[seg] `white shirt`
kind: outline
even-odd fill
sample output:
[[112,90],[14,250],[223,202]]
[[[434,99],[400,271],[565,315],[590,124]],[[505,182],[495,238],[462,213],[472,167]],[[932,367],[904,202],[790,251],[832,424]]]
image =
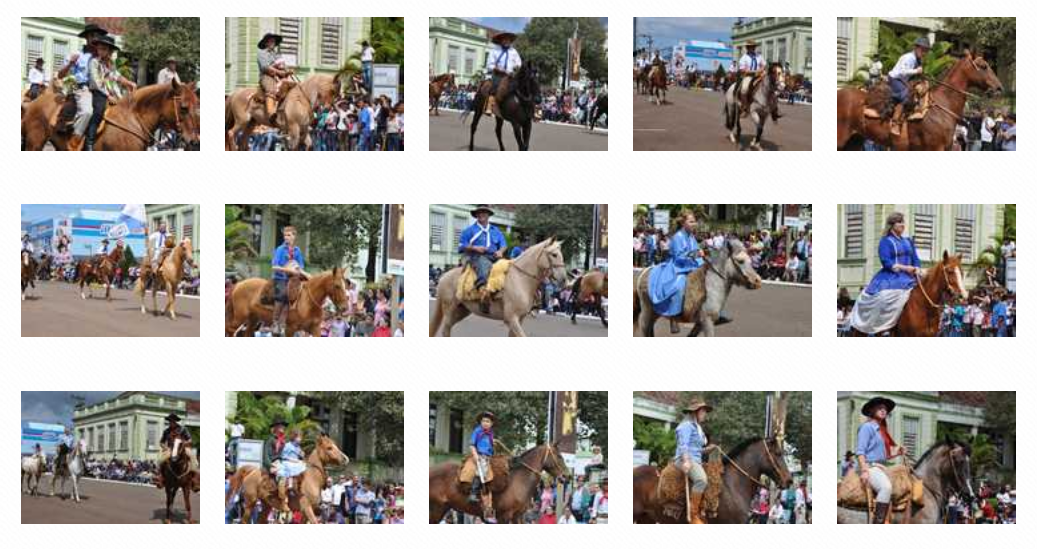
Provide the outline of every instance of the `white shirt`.
[[149,235],[149,243],[152,250],[152,261],[157,261],[160,257],[165,245],[164,237],[168,238],[169,234],[168,232],[164,235],[157,231]]
[[361,62],[372,62],[374,57],[375,51],[372,46],[368,46],[362,50],[361,57]]
[[321,502],[330,505],[334,503],[334,484],[333,486],[324,488],[321,492]]
[[34,249],[33,244],[29,241],[23,241],[22,244],[21,250],[24,252],[28,252],[32,255],[34,253]]
[[889,77],[901,79],[906,78],[921,73],[922,69],[919,61],[913,51],[901,56],[894,67],[889,73]]
[[28,78],[30,84],[37,84],[41,85],[45,83],[47,79],[44,71],[40,70],[35,67],[31,67],[29,71]]
[[344,493],[346,489],[346,485],[342,483],[337,483],[332,486],[332,500],[334,504],[338,504],[341,500]]
[[178,83],[181,82],[177,72],[169,69],[170,68],[166,67],[161,70],[158,75],[157,80],[157,84],[165,84],[170,82],[175,79]]
[[[739,59],[739,70],[744,71],[754,71],[762,69],[767,65],[763,55],[757,52],[754,57],[747,53]],[[753,61],[755,57],[755,67],[753,67]]]
[[593,517],[597,517],[599,514],[608,515],[608,499],[603,492],[600,491],[595,494],[592,506],[591,513]]
[[873,77],[877,77],[881,75],[883,67],[882,61],[875,61],[872,65],[868,73]]
[[984,142],[992,142],[993,138],[993,130],[995,123],[993,119],[989,116],[984,118],[981,128],[981,140]]
[[557,524],[577,524],[575,517],[571,515],[567,518],[564,514],[562,517],[557,520]]
[[642,69],[648,65],[649,64],[647,58],[642,57],[637,59],[636,64],[637,68]]
[[522,66],[522,60],[519,53],[513,46],[505,50],[497,44],[488,52],[486,66],[487,73],[492,73],[495,68],[509,74],[513,74],[513,72]]

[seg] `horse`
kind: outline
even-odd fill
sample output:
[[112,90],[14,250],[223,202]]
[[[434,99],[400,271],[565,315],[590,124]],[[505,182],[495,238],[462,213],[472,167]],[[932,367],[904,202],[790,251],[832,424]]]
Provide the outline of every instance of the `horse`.
[[[285,94],[280,107],[284,112],[284,127],[279,129],[287,136],[287,150],[305,150],[311,147],[312,141],[309,129],[312,123],[314,108],[318,106],[325,107],[332,105],[340,96],[340,74],[314,74],[295,84],[286,81],[281,84],[290,88]],[[254,87],[238,89],[230,95],[225,104],[225,119],[226,143],[230,150],[248,150],[248,138],[256,124],[273,125],[267,116],[263,92]]]
[[520,324],[533,308],[536,298],[536,293],[541,281],[547,276],[558,286],[564,286],[566,279],[565,261],[561,250],[562,242],[552,237],[527,249],[513,262],[506,275],[500,298],[491,300],[489,313],[482,313],[479,300],[460,301],[457,296],[457,286],[463,272],[463,267],[457,267],[443,274],[437,286],[437,300],[430,322],[429,337],[435,337],[442,324],[442,335],[449,338],[453,326],[472,313],[487,318],[504,321],[508,328],[509,336],[526,337]]
[[26,300],[26,289],[31,286],[35,294],[35,282],[37,269],[37,263],[32,254],[26,251],[22,251],[21,256],[21,296],[22,302]]
[[635,67],[633,77],[636,91],[641,95],[646,95],[649,91],[648,73],[650,66],[639,69]]
[[28,100],[28,93],[23,94],[21,124],[22,150],[35,151],[41,151],[51,137],[53,123],[65,103],[66,97],[57,78],[52,80],[49,85],[45,86],[35,100]]
[[[671,318],[671,322],[677,320],[696,324],[687,336],[693,337],[702,332],[705,337],[713,337],[715,325],[732,289],[736,285],[752,290],[759,289],[762,284],[762,280],[752,267],[750,257],[741,241],[728,237],[724,247],[720,249],[714,258],[707,258],[701,269],[706,269],[704,276],[704,301],[692,304],[685,298],[680,316]],[[647,337],[654,337],[654,326],[658,317],[648,293],[650,273],[654,266],[639,271],[635,270],[634,299],[634,321],[639,323],[642,334]],[[688,278],[694,275],[689,273]]]
[[187,453],[189,443],[184,440],[182,432],[178,432],[171,440],[170,457],[162,465],[163,482],[166,498],[166,515],[163,523],[170,524],[172,519],[172,506],[178,491],[182,490],[186,515],[186,523],[192,523],[191,493],[195,475],[191,474],[190,458]]
[[[543,471],[557,478],[564,478],[568,471],[555,444],[547,443],[533,447],[511,460],[511,465],[506,484],[492,494],[494,514],[499,523],[518,523],[531,502]],[[450,510],[456,510],[470,515],[483,517],[483,510],[480,504],[469,502],[468,495],[457,480],[461,463],[449,462],[431,467],[429,471],[429,524],[438,524]]]
[[103,283],[105,287],[105,299],[111,302],[111,284],[115,268],[123,258],[123,243],[119,242],[116,246],[108,255],[80,260],[76,268],[76,277],[75,281],[79,286],[81,298],[85,300],[87,297],[84,291],[84,285],[89,289],[91,299],[93,296],[91,282]]
[[666,98],[668,83],[668,76],[664,67],[659,65],[653,65],[647,74],[649,102],[654,100],[658,106],[668,102]]
[[[496,118],[495,131],[500,151],[505,150],[502,138],[502,129],[504,121],[510,122],[520,151],[529,151],[535,107],[541,100],[536,62],[530,61],[521,66],[510,79],[513,86],[513,93],[508,94],[504,100],[497,104],[499,115],[495,114]],[[470,111],[473,115],[470,127],[470,139],[469,150],[474,151],[474,141],[479,119],[483,116],[491,87],[491,83],[488,79],[479,88]],[[469,111],[461,114],[462,122]]]
[[[909,501],[910,508],[899,511],[890,510],[889,517],[891,523],[936,524],[943,522],[942,514],[953,492],[965,495],[970,499],[975,498],[971,480],[971,447],[966,443],[952,440],[948,437],[943,441],[939,441],[926,451],[913,467],[913,473],[922,480],[924,504],[920,507]],[[857,509],[837,506],[837,524],[869,524],[869,513],[867,509]]]
[[167,303],[161,315],[169,314],[172,320],[176,320],[175,304],[176,300],[176,293],[184,272],[183,266],[185,262],[193,268],[194,267],[192,242],[190,238],[184,238],[178,245],[174,246],[160,268],[156,272],[151,268],[150,255],[150,250],[141,263],[141,274],[136,282],[134,292],[139,296],[141,305],[141,313],[147,315],[145,297],[147,290],[147,279],[150,278],[153,301],[153,310],[158,314],[157,295],[160,289],[166,291]]
[[41,280],[50,280],[53,276],[53,256],[49,254],[45,253],[41,255],[35,274],[36,279]]
[[604,115],[607,119],[608,111],[608,96],[606,92],[600,96],[592,108],[588,118],[589,131],[593,132],[596,125],[600,117]]
[[439,116],[439,104],[441,95],[445,89],[452,89],[456,88],[455,75],[452,73],[445,73],[433,78],[429,85],[429,111],[430,115]]
[[942,80],[933,80],[930,109],[923,119],[909,122],[899,136],[892,135],[888,120],[864,117],[868,91],[854,88],[840,88],[837,93],[837,150],[862,150],[865,138],[893,150],[950,150],[954,137],[955,126],[962,120],[966,99],[972,95],[968,90],[977,89],[989,95],[1000,94],[1003,90],[1003,86],[994,71],[983,57],[965,49],[964,55],[955,62]]
[[82,455],[86,453],[86,442],[80,439],[71,450],[66,458],[66,462],[64,466],[60,468],[55,465],[52,480],[50,496],[55,497],[54,487],[58,477],[61,477],[61,491],[63,499],[69,497],[65,492],[65,481],[70,478],[72,482],[72,490],[71,495],[76,502],[80,503],[79,479],[86,472],[85,459]]
[[[331,271],[318,274],[301,283],[298,301],[289,308],[286,333],[293,334],[300,330],[305,331],[316,337],[320,337],[320,325],[323,318],[323,305],[326,299],[330,298],[338,309],[344,309],[348,304],[348,285],[342,268],[336,267]],[[246,336],[253,336],[256,323],[271,324],[273,320],[273,307],[262,303],[261,298],[266,285],[271,281],[261,278],[249,278],[236,284],[225,304],[225,336],[234,336],[242,333]]]
[[[326,469],[329,465],[344,467],[349,464],[350,458],[342,452],[330,437],[322,432],[317,438],[314,448],[306,459],[307,468],[298,480],[294,492],[289,495],[289,507],[293,510],[301,511],[308,523],[316,524],[321,501],[320,494],[329,476]],[[227,492],[225,505],[229,507],[231,501],[240,494],[243,502],[242,524],[246,524],[257,502],[262,500],[266,511],[280,509],[281,502],[276,485],[262,469],[251,465],[245,465],[238,468],[230,478],[230,488]],[[258,523],[267,523],[267,511],[259,514]]]
[[[750,506],[754,495],[760,487],[766,486],[762,478],[764,475],[785,489],[792,484],[792,477],[785,462],[782,444],[774,437],[766,439],[762,438],[748,439],[735,446],[723,459],[724,465],[721,493],[716,517],[710,522],[724,524],[746,524],[750,513]],[[688,524],[688,514],[686,508],[679,512],[668,511],[659,497],[658,488],[661,472],[656,466],[644,465],[633,469],[633,520],[635,524],[655,523]],[[687,494],[680,504],[686,506]]]
[[570,297],[571,315],[570,314],[572,324],[576,324],[576,316],[579,305],[591,301],[594,309],[603,324],[607,329],[607,318],[602,304],[603,298],[608,298],[608,278],[606,273],[601,271],[593,271],[584,275],[578,276],[573,283]]
[[[780,63],[770,63],[761,82],[753,92],[752,101],[749,110],[749,114],[756,126],[755,134],[750,143],[750,149],[762,150],[761,141],[762,135],[766,122],[771,110],[771,101],[776,99],[777,92],[785,89],[785,81],[784,70]],[[740,78],[726,90],[723,110],[725,118],[725,127],[729,132],[728,139],[740,148],[741,136],[741,101],[738,93]]]
[[35,455],[23,457],[21,465],[21,482],[25,482],[25,493],[33,496],[37,496],[41,478],[46,469],[46,458],[41,454],[33,454]]
[[[947,301],[948,296],[963,298],[967,296],[964,284],[964,278],[961,266],[962,254],[950,255],[945,249],[941,261],[926,272],[925,277],[918,277],[918,283],[911,291],[895,327],[890,331],[890,335],[902,337],[935,337],[939,331],[944,305]],[[854,328],[853,333],[856,337],[865,335]]]

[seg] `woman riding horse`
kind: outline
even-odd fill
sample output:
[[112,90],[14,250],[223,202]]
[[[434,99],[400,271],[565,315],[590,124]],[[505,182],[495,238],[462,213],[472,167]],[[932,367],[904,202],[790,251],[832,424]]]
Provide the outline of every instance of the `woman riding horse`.
[[883,524],[889,511],[893,486],[885,470],[890,459],[905,454],[905,449],[894,442],[889,432],[887,421],[888,416],[897,405],[893,400],[882,397],[874,397],[862,407],[861,413],[869,419],[858,427],[856,456],[860,470],[860,479],[875,491],[875,507],[873,523]]

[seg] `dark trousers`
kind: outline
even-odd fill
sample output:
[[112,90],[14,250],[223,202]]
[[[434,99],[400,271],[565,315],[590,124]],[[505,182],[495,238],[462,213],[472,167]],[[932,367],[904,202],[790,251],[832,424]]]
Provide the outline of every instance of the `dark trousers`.
[[86,136],[86,145],[92,148],[96,138],[97,131],[102,120],[107,106],[107,97],[102,92],[91,90],[92,96],[93,113],[88,126]]

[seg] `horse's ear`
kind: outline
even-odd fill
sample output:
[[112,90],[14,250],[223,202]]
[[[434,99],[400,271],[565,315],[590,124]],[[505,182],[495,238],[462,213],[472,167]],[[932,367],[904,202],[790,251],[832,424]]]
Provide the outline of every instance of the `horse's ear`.
[[173,94],[178,94],[182,85],[179,81],[178,79],[174,78],[171,82],[171,90]]
[[949,252],[948,254],[947,250],[944,250],[943,255],[943,261],[945,262],[947,261],[949,257]]
[[963,56],[969,59],[973,59],[973,54],[971,50],[972,49],[966,48],[963,52]]
[[963,253],[958,253],[957,256],[959,263],[963,262]]

